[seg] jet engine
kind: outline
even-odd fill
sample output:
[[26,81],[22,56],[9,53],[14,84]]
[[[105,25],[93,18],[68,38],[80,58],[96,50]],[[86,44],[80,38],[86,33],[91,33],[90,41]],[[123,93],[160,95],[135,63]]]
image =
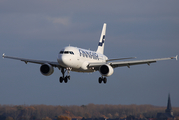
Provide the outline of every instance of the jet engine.
[[99,71],[102,76],[106,76],[107,77],[112,75],[114,71],[112,67],[110,65],[106,64],[104,65],[102,65],[99,69]]
[[47,64],[43,64],[40,68],[40,70],[43,75],[47,76],[51,75],[54,71],[54,69],[50,64],[46,63]]

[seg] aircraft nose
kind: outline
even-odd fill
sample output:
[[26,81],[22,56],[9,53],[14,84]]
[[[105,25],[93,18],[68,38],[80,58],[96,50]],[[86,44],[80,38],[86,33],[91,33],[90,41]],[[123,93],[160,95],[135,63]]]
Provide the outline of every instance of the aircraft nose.
[[58,61],[60,65],[64,66],[68,66],[69,61],[69,57],[67,56],[61,55],[58,57]]

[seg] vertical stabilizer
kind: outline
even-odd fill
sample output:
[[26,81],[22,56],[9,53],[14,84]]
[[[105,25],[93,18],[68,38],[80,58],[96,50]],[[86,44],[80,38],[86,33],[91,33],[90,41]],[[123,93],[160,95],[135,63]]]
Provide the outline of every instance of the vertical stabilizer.
[[105,40],[106,28],[106,23],[104,23],[103,28],[101,34],[101,36],[99,42],[98,47],[96,52],[99,53],[103,54],[104,52],[104,44]]

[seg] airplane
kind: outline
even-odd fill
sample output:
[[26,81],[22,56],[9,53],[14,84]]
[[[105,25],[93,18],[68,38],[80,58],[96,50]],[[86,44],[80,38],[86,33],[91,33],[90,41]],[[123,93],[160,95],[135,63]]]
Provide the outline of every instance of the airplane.
[[[108,57],[104,55],[104,48],[106,32],[106,28],[107,24],[105,23],[104,22],[97,50],[93,51],[76,47],[70,46],[65,47],[58,53],[56,62],[50,61],[38,60],[22,58],[7,56],[4,53],[1,57],[6,58],[18,60],[25,62],[27,65],[28,61],[30,63],[41,64],[40,71],[43,75],[48,76],[50,76],[54,71],[54,67],[56,67],[60,70],[61,70],[62,75],[59,79],[60,84],[61,82],[67,83],[70,78],[70,71],[79,72],[89,73],[97,71],[101,74],[101,77],[99,77],[98,82],[101,83],[103,82],[104,84],[108,82],[106,77],[108,77],[112,75],[114,71],[114,68],[119,67],[127,66],[129,68],[133,65],[146,64],[151,65],[149,64],[154,63],[161,60],[177,59],[178,55],[174,57],[163,58],[155,59],[142,60],[124,61],[119,61],[122,60],[129,59],[133,59],[137,57],[120,58],[114,59],[108,59]],[[67,73],[66,77],[65,75],[66,71]]]

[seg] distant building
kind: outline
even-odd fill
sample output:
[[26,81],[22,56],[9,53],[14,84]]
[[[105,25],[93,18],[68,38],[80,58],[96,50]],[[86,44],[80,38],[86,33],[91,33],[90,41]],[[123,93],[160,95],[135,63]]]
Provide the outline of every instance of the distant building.
[[171,120],[175,120],[175,117],[174,117],[171,105],[170,95],[169,93],[168,97],[167,110],[166,108],[165,113],[157,113],[157,119],[160,120],[166,120],[170,119]]
[[84,118],[84,117],[80,120],[106,120],[108,119],[101,117],[103,118]]

